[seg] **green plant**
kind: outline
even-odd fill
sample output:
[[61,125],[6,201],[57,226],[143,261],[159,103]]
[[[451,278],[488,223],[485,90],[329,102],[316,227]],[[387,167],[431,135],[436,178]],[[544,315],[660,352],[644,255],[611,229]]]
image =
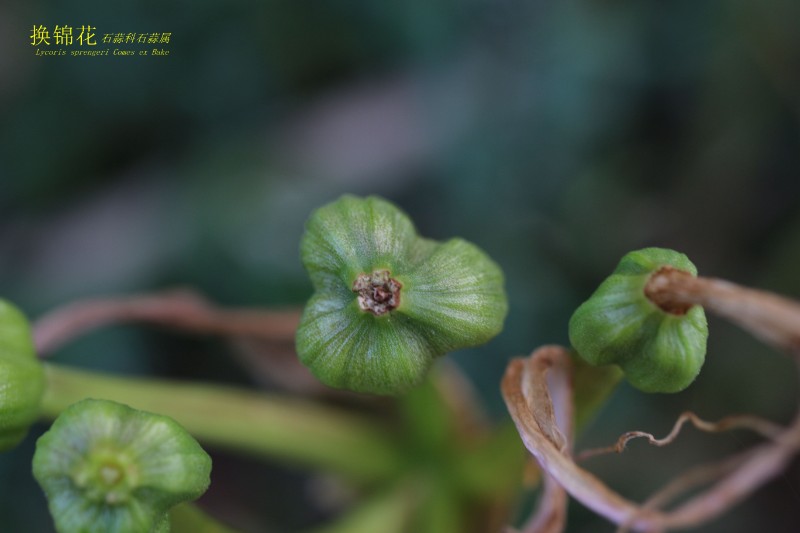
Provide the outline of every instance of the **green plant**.
[[39,405],[44,389],[43,367],[36,357],[29,325],[24,316],[12,304],[0,299],[0,451],[14,447],[25,437],[30,426],[39,416]]
[[[570,323],[570,338],[580,353],[577,366],[573,354],[561,346],[546,346],[534,351],[529,358],[511,360],[501,385],[506,404],[529,451],[537,458],[547,481],[541,507],[528,520],[524,532],[559,531],[565,528],[567,493],[620,527],[622,531],[665,531],[699,526],[725,512],[769,480],[781,474],[800,449],[800,415],[786,428],[751,415],[729,416],[717,422],[707,422],[691,412],[681,414],[669,435],[660,439],[645,431],[628,431],[612,446],[584,451],[574,458],[572,450],[572,414],[585,396],[573,390],[574,384],[585,385],[583,358],[597,364],[614,363],[621,365],[631,383],[645,390],[676,392],[691,383],[702,364],[707,330],[702,307],[727,318],[797,359],[798,353],[796,332],[800,326],[800,304],[765,292],[745,288],[722,280],[698,277],[694,266],[682,255],[669,250],[647,249],[625,255],[612,276],[577,310]],[[750,451],[687,471],[679,475],[644,503],[638,505],[615,492],[576,462],[598,455],[623,452],[629,440],[645,437],[651,445],[664,446],[673,442],[686,422],[708,433],[745,428],[770,440]],[[678,505],[666,507],[683,497]]]
[[301,245],[301,256],[316,291],[306,307],[297,332],[297,349],[300,359],[326,384],[355,391],[387,394],[400,393],[421,382],[434,358],[457,349],[485,343],[501,331],[507,308],[502,271],[483,251],[460,238],[441,243],[419,237],[409,218],[395,206],[382,199],[345,196],[319,209],[310,217]]
[[645,288],[653,275],[670,269],[696,276],[698,271],[685,255],[669,250],[657,248],[649,248],[625,254],[612,275],[605,280],[588,300],[575,311],[569,323],[569,340],[582,358],[593,365],[617,364],[624,370],[625,376],[632,385],[646,392],[677,392],[689,386],[699,373],[704,361],[708,331],[704,309],[700,306],[675,305],[670,307],[659,306],[646,295]]
[[[780,472],[800,448],[800,421],[786,428],[743,415],[712,423],[685,413],[666,440],[642,432],[628,432],[610,451],[621,451],[630,438],[645,437],[659,445],[673,441],[685,421],[712,432],[746,427],[772,440],[751,453],[679,479],[654,501],[641,506],[622,498],[574,462],[573,435],[609,397],[622,375],[641,390],[675,392],[689,385],[703,365],[707,332],[703,307],[732,320],[779,347],[795,352],[800,306],[776,296],[701,277],[685,255],[653,247],[628,254],[569,322],[573,350],[550,345],[510,362],[501,388],[514,424],[488,425],[465,377],[447,360],[432,364],[443,353],[488,341],[501,331],[508,307],[500,267],[475,246],[457,238],[441,244],[418,236],[408,216],[384,199],[346,196],[317,210],[309,219],[300,252],[315,291],[303,313],[218,308],[192,293],[180,292],[75,303],[35,322],[35,348],[26,319],[8,303],[0,306],[0,436],[8,447],[18,442],[36,419],[56,420],[39,440],[33,462],[34,475],[45,491],[58,532],[232,532],[189,501],[198,497],[208,488],[210,460],[200,445],[284,462],[337,475],[359,496],[355,504],[315,533],[369,533],[376,532],[452,533],[498,531],[512,521],[524,469],[529,484],[535,484],[536,471],[524,465],[523,444],[538,461],[544,503],[522,527],[525,533],[561,531],[565,525],[567,493],[620,526],[645,531],[696,526],[716,516]],[[139,321],[235,338],[289,344],[296,340],[297,355],[325,383],[353,391],[393,395],[388,399],[323,390],[347,401],[337,405],[221,385],[114,376],[36,361],[87,330],[120,321]],[[673,494],[694,489],[699,479],[719,482],[671,513],[660,508]],[[609,450],[588,450],[579,459]]]
[[86,399],[73,404],[60,414],[49,431],[39,438],[33,461],[33,474],[49,498],[49,506],[59,532],[66,533],[81,531],[89,533],[166,532],[170,529],[167,511],[179,503],[196,499],[206,491],[210,482],[211,460],[194,438],[171,418],[138,410],[111,401]]

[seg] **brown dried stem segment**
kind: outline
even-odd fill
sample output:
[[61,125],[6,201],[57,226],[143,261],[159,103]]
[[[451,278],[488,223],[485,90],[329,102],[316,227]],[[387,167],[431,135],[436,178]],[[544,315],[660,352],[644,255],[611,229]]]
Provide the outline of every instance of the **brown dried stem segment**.
[[[510,364],[503,382],[503,393],[509,405],[508,392],[513,398],[514,404],[525,412],[534,414],[531,421],[537,429],[529,434],[531,442],[527,440],[516,418],[512,415],[526,446],[542,465],[540,457],[531,447],[532,442],[536,446],[546,447],[559,457],[568,457],[571,452],[574,413],[572,400],[571,359],[564,348],[556,346],[546,346],[539,349],[537,358],[524,360],[536,368],[531,379],[518,381],[519,388],[513,391],[507,391],[506,380],[513,367],[515,376],[523,360],[516,359]],[[567,494],[557,477],[542,464],[544,475],[544,491],[536,512],[526,521],[521,533],[560,533],[566,525]],[[554,372],[547,372],[552,367]]]
[[51,312],[38,320],[34,327],[34,337],[37,350],[41,358],[67,342],[94,329],[115,323],[144,322],[205,334],[214,334],[254,338],[265,340],[292,343],[300,316],[300,311],[268,311],[253,309],[234,309],[228,310],[217,308],[192,291],[180,290],[160,294],[142,295],[120,298],[91,299],[70,304]]
[[800,304],[769,292],[746,288],[724,280],[700,277],[694,277],[689,273],[667,267],[660,270],[652,275],[645,288],[645,295],[657,305],[669,312],[695,305],[699,305],[735,323],[755,336],[779,348],[800,355]]
[[566,511],[568,499],[567,494],[558,482],[551,476],[544,474],[543,491],[537,510],[527,521],[521,530],[507,527],[503,533],[559,533],[563,531],[566,525]]
[[[732,472],[753,455],[753,450],[729,457],[715,463],[701,465],[688,470],[682,473],[653,494],[642,504],[642,509],[655,509],[664,508],[671,502],[692,490],[709,484]],[[626,533],[631,530],[623,524],[616,533]]]
[[[661,532],[677,528],[695,527],[725,512],[767,481],[780,474],[800,447],[800,416],[786,429],[774,436],[774,442],[762,444],[745,456],[728,463],[707,468],[679,478],[652,502],[641,505],[627,500],[612,490],[596,477],[578,466],[569,455],[569,442],[565,443],[556,423],[554,400],[568,407],[571,402],[570,395],[551,395],[545,377],[548,370],[558,373],[569,372],[567,349],[547,345],[534,352],[529,358],[511,360],[501,385],[504,399],[526,447],[534,455],[544,471],[559,483],[567,492],[592,510],[619,525],[634,531]],[[695,495],[669,512],[657,510],[653,504],[672,499],[702,483],[715,483],[705,491]],[[528,530],[526,533],[550,532],[554,529]],[[560,381],[569,384],[567,376]]]

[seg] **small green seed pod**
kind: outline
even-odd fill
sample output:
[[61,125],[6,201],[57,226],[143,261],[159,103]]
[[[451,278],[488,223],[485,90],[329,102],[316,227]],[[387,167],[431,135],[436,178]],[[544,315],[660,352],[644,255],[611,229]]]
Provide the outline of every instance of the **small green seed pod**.
[[47,495],[50,510],[59,533],[160,533],[169,531],[168,510],[179,503],[196,499],[207,490],[210,480],[211,460],[193,437],[171,418],[138,410],[111,401],[86,399],[73,404],[60,414],[49,431],[39,438],[33,460],[33,474]]
[[40,401],[44,390],[44,377],[43,368],[36,356],[29,324],[21,312],[8,302],[0,299],[0,452],[9,449],[17,445],[26,435],[30,426],[38,418]]
[[685,255],[671,250],[656,248],[647,248],[629,253],[623,257],[613,274],[603,282],[590,298],[575,311],[569,323],[569,337],[572,344],[582,358],[593,365],[618,364],[630,383],[644,392],[678,392],[690,385],[699,372],[704,361],[708,331],[704,310],[699,306],[666,311],[655,304],[645,295],[645,288],[651,276],[665,268],[677,269],[697,276],[696,268]]
[[421,381],[434,358],[453,350],[485,343],[501,331],[507,308],[502,271],[482,250],[460,238],[441,243],[419,237],[410,219],[393,204],[376,197],[362,198],[344,196],[338,200],[315,211],[308,221],[301,245],[301,258],[316,291],[306,306],[296,337],[298,356],[320,380],[333,387],[380,394],[399,394]]

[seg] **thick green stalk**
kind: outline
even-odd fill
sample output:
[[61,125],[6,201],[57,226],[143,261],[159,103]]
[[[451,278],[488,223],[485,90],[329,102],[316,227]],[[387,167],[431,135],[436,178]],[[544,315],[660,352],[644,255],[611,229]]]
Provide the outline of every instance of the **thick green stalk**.
[[124,378],[93,372],[70,369],[49,363],[44,366],[47,383],[41,411],[43,417],[53,419],[68,406],[84,398],[110,399],[140,409],[170,416],[202,442],[210,445],[284,460],[305,466],[324,469],[345,475],[359,481],[369,481],[391,477],[401,468],[402,455],[378,423],[343,411],[283,397],[267,395],[230,387],[139,378]]
[[238,531],[228,527],[215,519],[206,513],[196,505],[192,503],[183,503],[171,509],[169,513],[170,517],[171,533],[239,533]]
[[416,498],[408,483],[401,483],[388,492],[379,494],[373,498],[355,505],[353,509],[345,512],[332,523],[314,530],[313,533],[402,533],[408,531],[409,515],[413,508]]
[[573,398],[575,409],[574,419],[575,429],[581,432],[607,402],[623,378],[623,372],[617,365],[593,366],[586,362],[573,352],[571,360],[573,364]]

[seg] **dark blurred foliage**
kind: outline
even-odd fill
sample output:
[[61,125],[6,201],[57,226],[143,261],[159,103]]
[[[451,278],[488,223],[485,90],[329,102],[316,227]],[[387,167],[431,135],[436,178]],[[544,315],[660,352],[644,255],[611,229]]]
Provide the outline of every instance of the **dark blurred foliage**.
[[[411,213],[422,234],[440,239],[459,234],[485,248],[505,269],[512,306],[505,332],[488,346],[456,354],[498,419],[505,416],[497,387],[506,360],[548,342],[565,343],[568,316],[628,250],[653,244],[687,252],[702,272],[800,297],[800,3],[788,0],[673,2],[468,0],[155,2],[147,0],[69,3],[36,0],[0,5],[0,292],[33,316],[78,297],[146,291],[186,284],[227,305],[297,306],[311,293],[296,253],[305,218],[313,208],[345,192],[385,195]],[[647,397],[623,385],[579,444],[600,445],[633,428],[664,433],[681,410],[691,408],[707,418],[749,411],[786,422],[793,412],[798,391],[791,362],[712,317],[708,361],[699,381],[681,395]],[[222,343],[121,326],[91,335],[58,354],[58,361],[122,372],[219,379],[255,386],[255,381]],[[219,455],[218,509],[252,531],[288,531],[309,523],[307,484],[300,472],[277,465],[266,467]],[[640,498],[681,467],[742,448],[752,439],[741,433],[705,437],[690,430],[671,448],[656,451],[637,444],[623,457],[595,460],[596,470],[627,495]],[[173,32],[168,57],[36,57],[29,37],[33,24],[90,24],[105,32]],[[800,469],[795,461],[791,471],[702,532],[795,531],[800,527]],[[23,447],[0,458],[0,530],[49,531],[43,500],[28,473],[33,434]],[[612,527],[575,504],[570,532],[613,531]]]

